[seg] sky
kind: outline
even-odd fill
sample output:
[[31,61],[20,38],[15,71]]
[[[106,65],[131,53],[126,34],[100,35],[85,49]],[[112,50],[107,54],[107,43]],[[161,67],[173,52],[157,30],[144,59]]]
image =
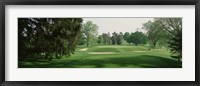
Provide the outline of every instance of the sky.
[[142,28],[141,30],[143,23],[150,21],[148,20],[151,20],[152,22],[153,18],[83,18],[83,22],[86,23],[87,21],[91,21],[95,24],[98,25],[99,29],[98,27],[98,34],[101,35],[102,33],[106,33],[110,32],[112,34],[113,32],[117,32],[117,33],[121,32],[125,33],[126,32],[131,32],[140,31],[145,32]]

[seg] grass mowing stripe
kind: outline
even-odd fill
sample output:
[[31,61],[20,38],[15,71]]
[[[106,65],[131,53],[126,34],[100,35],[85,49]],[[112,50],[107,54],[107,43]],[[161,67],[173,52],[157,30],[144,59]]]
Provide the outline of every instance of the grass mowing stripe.
[[[63,58],[59,59],[53,59],[52,61],[48,62],[36,62],[20,61],[18,64],[20,68],[181,68],[182,63],[170,58],[170,54],[169,50],[165,49],[152,49],[148,51],[148,47],[144,46],[129,46],[121,45],[123,46],[117,45],[100,45],[98,46],[88,46],[90,47],[82,46],[78,46],[74,54],[69,57],[63,56]],[[104,52],[115,52],[115,54],[101,54]],[[87,54],[91,52],[100,52],[100,54],[98,54]],[[81,49],[85,49],[83,48],[88,48],[88,50],[84,51],[78,51]],[[137,51],[146,51],[144,52],[135,52]]]

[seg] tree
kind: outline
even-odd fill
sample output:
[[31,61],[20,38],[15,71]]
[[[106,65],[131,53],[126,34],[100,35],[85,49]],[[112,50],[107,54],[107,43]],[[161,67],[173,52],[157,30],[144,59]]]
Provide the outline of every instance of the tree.
[[80,32],[79,36],[78,34],[78,39],[77,44],[80,45],[85,45],[86,43],[86,38],[84,34],[85,33]]
[[107,34],[107,41],[110,46],[111,44],[111,36],[109,31]]
[[178,32],[182,31],[182,18],[155,18],[155,21],[159,23],[163,28],[163,29],[169,33],[170,33],[170,35],[176,34]]
[[56,57],[64,55],[69,56],[74,53],[78,36],[79,33],[81,28],[82,20],[81,18],[19,18],[18,21],[18,36],[19,40],[18,47],[19,45],[18,52],[19,50],[18,56],[19,54],[19,60],[24,60],[28,58],[31,58],[38,59],[39,55],[45,55],[45,59],[51,60],[55,54]]
[[117,38],[118,34],[115,32],[113,32],[112,35],[111,39],[112,41],[112,45],[118,44],[117,43]]
[[111,43],[111,38],[110,33],[102,33],[103,39],[103,44],[105,44],[106,46],[106,44],[110,45]]
[[107,43],[107,34],[106,33],[102,33],[103,43],[105,46]]
[[102,44],[104,40],[102,35],[99,35],[98,38],[97,42],[98,44]]
[[156,18],[155,20],[160,23],[160,24],[164,30],[168,33],[169,37],[168,46],[169,44],[170,51],[171,51],[173,55],[178,55],[173,58],[175,58],[179,60],[183,59],[182,58],[182,18]]
[[174,58],[178,59],[180,62],[182,58],[182,32],[176,34],[170,38],[170,41],[168,41],[170,49],[173,55],[178,55],[176,56],[171,56]]
[[98,26],[97,25],[92,23],[92,21],[88,21],[83,25],[82,29],[83,27],[83,33],[85,34],[87,43],[87,46],[89,46],[89,44],[92,40],[94,37],[97,37],[98,33],[97,29],[98,31]]
[[130,33],[129,32],[125,32],[125,34],[123,36],[124,40],[128,42],[129,43],[131,43],[130,39],[129,41]]
[[158,23],[160,22],[153,21],[155,22],[148,21],[148,22],[143,24],[143,29],[147,30],[147,32],[148,38],[150,42],[152,45],[151,47],[154,48],[156,47],[156,45],[158,42],[162,37],[161,35],[165,33],[162,28],[162,26]]
[[141,36],[142,41],[141,44],[143,45],[147,43],[148,37],[143,33]]
[[131,37],[130,35],[129,40],[132,42],[130,43],[134,43],[137,47],[138,44],[142,44],[146,43],[145,40],[146,39],[145,36],[146,38],[145,34],[141,33],[143,32],[135,31],[137,32],[131,33]]
[[123,38],[123,33],[121,31],[118,36],[117,34],[117,44],[120,45],[122,44]]

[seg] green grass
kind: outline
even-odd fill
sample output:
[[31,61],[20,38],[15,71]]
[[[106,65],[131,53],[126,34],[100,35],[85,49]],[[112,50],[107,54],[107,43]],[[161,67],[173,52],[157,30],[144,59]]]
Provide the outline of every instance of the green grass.
[[[27,62],[21,61],[18,63],[18,67],[21,68],[180,68],[182,67],[182,63],[176,60],[171,58],[169,50],[165,49],[156,49],[148,50],[148,47],[142,46],[127,46],[109,45],[101,45],[97,46],[92,46],[88,47],[80,46],[77,47],[76,50],[75,54],[70,57],[66,57],[64,56],[60,59],[53,59],[52,61],[48,62],[42,61],[44,62]],[[97,53],[113,52],[111,53],[113,54],[90,54],[90,52]],[[79,50],[84,48],[88,48],[88,50],[86,51],[81,51]]]

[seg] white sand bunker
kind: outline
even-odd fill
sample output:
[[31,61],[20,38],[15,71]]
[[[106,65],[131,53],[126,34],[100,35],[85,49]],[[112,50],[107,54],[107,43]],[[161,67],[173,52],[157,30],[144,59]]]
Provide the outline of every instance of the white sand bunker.
[[135,52],[148,52],[146,51],[132,51]]
[[83,48],[78,51],[87,51],[89,49],[87,48]]
[[115,52],[90,52],[87,54],[115,54]]

